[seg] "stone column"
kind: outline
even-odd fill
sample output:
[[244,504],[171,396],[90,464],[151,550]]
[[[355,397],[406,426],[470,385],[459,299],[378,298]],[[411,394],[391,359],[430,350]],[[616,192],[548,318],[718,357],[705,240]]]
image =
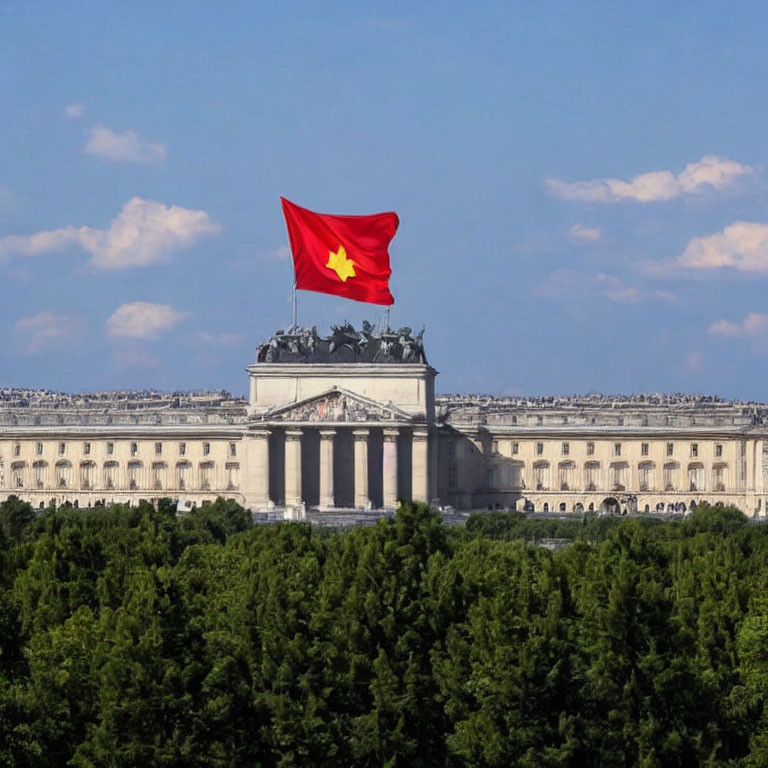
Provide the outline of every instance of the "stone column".
[[320,441],[319,458],[320,462],[319,479],[319,505],[321,509],[327,509],[335,506],[334,491],[334,438],[336,434],[336,429],[319,429]]
[[246,441],[246,474],[244,480],[244,485],[247,490],[246,495],[249,505],[261,508],[267,507],[269,500],[269,444],[270,428],[259,428],[248,431]]
[[429,432],[427,428],[417,428],[413,430],[412,449],[412,497],[414,501],[429,502],[429,489],[428,485],[429,465],[428,457],[429,449]]
[[367,506],[369,502],[368,489],[368,443],[369,429],[353,429],[354,445],[354,501],[355,507],[363,507]]
[[285,434],[285,507],[299,507],[302,502],[301,448],[302,429],[286,429]]
[[382,480],[383,494],[383,504],[384,508],[393,508],[397,506],[397,498],[398,490],[397,486],[398,474],[398,458],[397,441],[399,434],[399,429],[389,429],[385,428],[383,431],[383,476]]

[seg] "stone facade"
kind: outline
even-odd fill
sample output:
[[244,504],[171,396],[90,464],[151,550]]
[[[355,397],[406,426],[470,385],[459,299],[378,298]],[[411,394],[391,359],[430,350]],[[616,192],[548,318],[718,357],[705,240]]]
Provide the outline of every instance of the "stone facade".
[[[82,506],[172,497],[199,504],[223,495],[252,508],[393,508],[400,497],[431,501],[461,509],[498,507],[573,513],[610,509],[623,512],[683,511],[700,502],[734,504],[750,515],[765,515],[768,484],[768,405],[683,396],[548,398],[499,398],[434,395],[436,371],[426,362],[419,334],[417,348],[410,334],[376,337],[367,331],[358,342],[337,346],[340,361],[334,362],[330,343],[314,334],[312,358],[305,357],[300,342],[269,354],[261,348],[262,361],[249,366],[248,401],[217,393],[100,393],[67,397],[39,391],[0,390],[0,499],[15,494],[40,507],[68,502]],[[378,354],[384,343],[400,344],[399,353]]]

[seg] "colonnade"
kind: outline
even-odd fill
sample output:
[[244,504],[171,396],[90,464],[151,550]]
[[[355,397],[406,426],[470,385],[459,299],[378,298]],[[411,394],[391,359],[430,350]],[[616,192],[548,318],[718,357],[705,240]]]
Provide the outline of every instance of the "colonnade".
[[[414,500],[425,501],[429,500],[429,431],[427,427],[402,429],[381,425],[382,439],[381,484],[383,507],[395,508],[401,490],[398,486],[398,440],[402,434],[411,434],[411,495]],[[248,430],[246,482],[250,490],[248,496],[252,505],[264,508],[270,503],[269,481],[270,475],[270,439],[273,429],[267,426],[256,426]],[[299,507],[305,501],[302,496],[302,439],[306,430],[297,426],[285,426],[284,431],[284,503],[286,507]],[[341,427],[313,425],[319,434],[319,508],[335,508],[336,495],[334,485],[334,441]],[[342,429],[350,429],[353,441],[354,505],[357,509],[371,504],[368,485],[369,473],[369,442],[371,431],[370,427],[347,425]]]

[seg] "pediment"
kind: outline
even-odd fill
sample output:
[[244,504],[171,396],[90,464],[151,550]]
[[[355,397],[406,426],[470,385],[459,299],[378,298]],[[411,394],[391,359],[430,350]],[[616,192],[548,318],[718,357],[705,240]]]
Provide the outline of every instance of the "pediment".
[[389,403],[384,404],[341,388],[336,387],[318,395],[284,406],[272,408],[261,415],[261,420],[272,422],[306,422],[329,423],[366,423],[387,421],[398,422],[409,422],[414,419],[411,415]]

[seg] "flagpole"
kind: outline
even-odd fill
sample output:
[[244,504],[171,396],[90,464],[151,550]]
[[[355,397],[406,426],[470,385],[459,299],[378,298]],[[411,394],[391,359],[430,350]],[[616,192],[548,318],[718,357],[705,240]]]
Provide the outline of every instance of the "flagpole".
[[293,329],[297,328],[297,302],[296,283],[294,279],[292,290],[292,297],[293,319]]

